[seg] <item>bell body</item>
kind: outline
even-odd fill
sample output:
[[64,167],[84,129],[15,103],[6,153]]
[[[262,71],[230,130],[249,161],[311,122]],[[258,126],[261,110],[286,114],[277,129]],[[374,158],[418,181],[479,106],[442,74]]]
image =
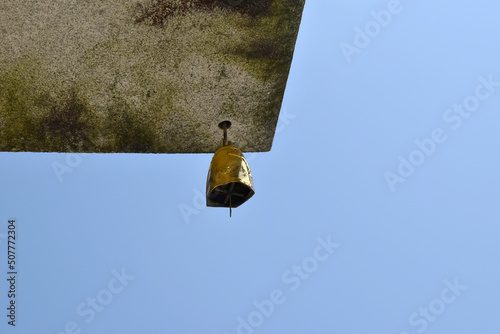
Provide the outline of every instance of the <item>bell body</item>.
[[242,204],[255,194],[253,180],[249,166],[242,153],[239,149],[231,146],[224,146],[216,151],[212,159],[207,179],[206,198],[208,207],[230,207],[235,208]]

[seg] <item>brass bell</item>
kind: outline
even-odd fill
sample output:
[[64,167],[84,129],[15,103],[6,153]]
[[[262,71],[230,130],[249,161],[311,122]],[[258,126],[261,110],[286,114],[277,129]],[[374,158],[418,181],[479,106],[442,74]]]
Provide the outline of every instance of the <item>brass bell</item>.
[[240,150],[227,143],[227,135],[226,131],[230,126],[230,122],[226,121],[219,125],[224,131],[223,146],[216,151],[212,159],[207,178],[206,195],[207,207],[227,207],[231,209],[239,206],[252,197],[255,193],[252,175],[248,164]]

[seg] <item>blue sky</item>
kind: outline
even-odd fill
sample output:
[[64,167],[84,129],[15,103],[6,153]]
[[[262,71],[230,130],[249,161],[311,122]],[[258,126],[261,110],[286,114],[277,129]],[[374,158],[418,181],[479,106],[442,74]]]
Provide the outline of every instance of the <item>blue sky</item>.
[[[2,277],[7,277],[6,233],[9,217],[17,220],[17,329],[7,325],[7,279],[0,282],[1,333],[144,333],[278,333],[357,334],[470,333],[493,334],[500,331],[500,240],[500,151],[500,45],[498,41],[500,4],[496,1],[373,1],[309,1],[306,6],[273,148],[269,153],[246,153],[255,180],[256,196],[234,211],[231,219],[226,209],[206,208],[198,194],[203,193],[211,155],[129,155],[0,153],[0,240]],[[65,166],[65,173],[57,175],[53,166]]]

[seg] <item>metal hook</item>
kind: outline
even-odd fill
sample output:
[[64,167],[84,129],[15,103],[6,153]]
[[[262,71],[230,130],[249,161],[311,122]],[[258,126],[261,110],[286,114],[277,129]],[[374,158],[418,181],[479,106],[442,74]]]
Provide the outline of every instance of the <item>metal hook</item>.
[[225,122],[224,121],[223,128],[223,146],[227,146],[227,126]]
[[231,142],[228,142],[227,137],[227,128],[228,130],[231,126],[231,122],[229,121],[224,121],[218,124],[220,125],[218,125],[223,131],[223,146],[231,145]]

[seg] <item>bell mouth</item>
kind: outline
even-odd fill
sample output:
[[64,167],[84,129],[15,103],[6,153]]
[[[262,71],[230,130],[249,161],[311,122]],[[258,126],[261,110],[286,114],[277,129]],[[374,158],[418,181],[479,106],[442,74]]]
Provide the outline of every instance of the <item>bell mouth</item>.
[[207,206],[216,207],[230,207],[235,208],[239,206],[245,202],[255,194],[254,190],[250,187],[242,183],[238,182],[231,182],[226,184],[215,187],[211,192],[208,197]]

